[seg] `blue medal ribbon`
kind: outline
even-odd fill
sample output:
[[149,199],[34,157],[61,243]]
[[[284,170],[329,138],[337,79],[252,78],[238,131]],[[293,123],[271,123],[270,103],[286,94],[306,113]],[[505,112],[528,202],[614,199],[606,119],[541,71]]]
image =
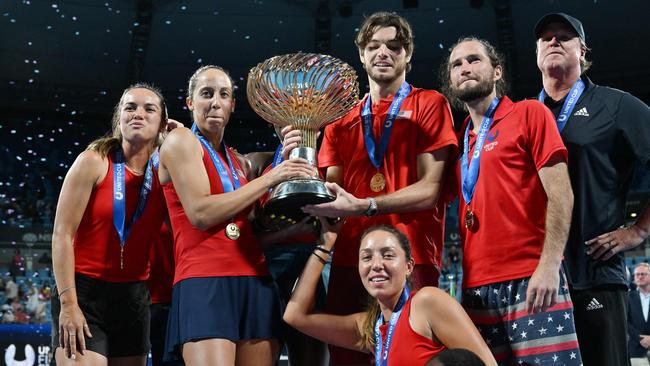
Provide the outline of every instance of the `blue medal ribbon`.
[[[283,144],[281,143],[276,149],[276,151],[275,151],[272,163],[272,168],[274,168],[278,165],[283,162],[283,158],[281,153],[282,147],[283,149]],[[274,188],[275,187],[271,187],[270,189],[269,187],[269,192],[272,192]]]
[[237,189],[241,186],[237,172],[233,164],[226,144],[222,140],[222,146],[224,150],[224,155],[230,169],[230,175],[228,172],[218,154],[201,133],[195,122],[192,127],[192,130],[204,147],[205,147],[209,154],[214,166],[218,172],[223,187],[224,193],[231,192]]
[[486,112],[477,136],[474,151],[471,160],[471,165],[468,161],[469,149],[469,132],[474,123],[470,120],[465,130],[464,139],[463,154],[461,160],[462,193],[466,204],[470,203],[473,197],[474,191],[478,178],[480,166],[480,158],[482,154],[483,146],[493,120],[493,116],[500,101],[499,98],[495,97]]
[[113,170],[113,222],[119,237],[122,252],[129,236],[134,223],[140,218],[146,206],[148,196],[152,188],[154,160],[159,159],[157,154],[150,158],[147,164],[143,183],[141,187],[135,213],[127,226],[126,221],[126,192],[125,167],[124,158],[122,150],[119,150],[114,153]]
[[[382,339],[380,328],[383,322],[383,315],[380,313],[376,321],[374,330],[375,340],[375,366],[386,366],[388,357],[389,349],[392,342],[392,336],[404,306],[409,298],[410,294],[410,290],[405,286],[396,305],[390,318],[386,335],[386,340],[385,345]],[[382,345],[383,347],[383,353],[382,350]]]
[[[565,127],[572,112],[580,97],[584,91],[586,87],[584,83],[580,78],[574,84],[570,90],[566,98],[560,113],[557,118],[556,122],[558,127],[559,132],[561,133]],[[546,97],[544,89],[542,89],[538,96],[538,100],[543,104]]]
[[154,152],[151,157],[152,165],[155,170],[158,171],[159,165],[159,159],[160,155],[159,148],[155,148]]
[[396,119],[403,101],[407,97],[410,92],[411,88],[407,82],[403,82],[394,98],[392,102],[387,116],[382,129],[379,144],[379,148],[377,149],[373,131],[372,123],[371,96],[368,95],[362,111],[362,122],[365,146],[372,164],[378,169],[382,166],[383,159],[390,137],[393,125]]
[[281,151],[283,147],[283,146],[282,142],[276,149],[272,163],[272,167],[274,168],[278,165],[283,162]]

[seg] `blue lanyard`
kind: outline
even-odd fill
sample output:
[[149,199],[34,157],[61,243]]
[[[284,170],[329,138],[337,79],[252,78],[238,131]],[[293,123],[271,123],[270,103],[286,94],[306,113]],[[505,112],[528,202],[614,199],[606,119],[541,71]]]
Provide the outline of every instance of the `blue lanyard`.
[[474,192],[479,173],[480,165],[480,158],[482,154],[483,146],[493,120],[493,116],[500,100],[495,97],[487,110],[478,133],[473,154],[471,160],[471,165],[468,161],[469,149],[469,131],[473,124],[471,118],[465,130],[464,139],[463,154],[461,160],[462,193],[466,204],[470,203],[473,197]]
[[283,147],[283,146],[282,142],[276,149],[272,163],[272,167],[274,168],[278,165],[283,162],[281,151]]
[[[396,305],[390,318],[386,335],[386,340],[385,345],[383,342],[380,327],[383,321],[383,315],[380,313],[376,321],[374,330],[375,340],[375,366],[386,366],[387,362],[389,349],[392,341],[392,337],[395,327],[403,309],[403,307],[409,298],[410,294],[409,288],[405,286]],[[382,345],[384,351],[382,352]]]
[[149,193],[151,193],[153,177],[153,161],[158,159],[157,153],[148,161],[143,183],[141,187],[138,201],[135,212],[129,224],[125,226],[126,216],[126,195],[125,166],[123,152],[119,150],[114,153],[113,172],[113,222],[120,240],[120,245],[123,250],[134,223],[139,219],[145,209]]
[[[557,118],[557,124],[559,132],[561,133],[565,127],[572,112],[579,99],[586,87],[584,83],[581,79],[578,79],[572,87],[569,92],[566,98],[560,113]],[[547,96],[543,88],[538,96],[538,100],[543,103],[546,97]]]
[[382,166],[383,159],[390,137],[394,122],[398,114],[403,101],[407,97],[410,92],[411,88],[407,82],[403,82],[393,100],[389,109],[389,111],[383,126],[379,143],[379,147],[377,150],[375,139],[373,133],[371,103],[371,98],[369,94],[362,110],[362,122],[365,146],[372,164],[378,169]]
[[157,171],[158,171],[159,165],[159,157],[160,155],[159,150],[160,149],[156,148],[151,158],[153,168]]
[[237,172],[234,167],[225,142],[221,142],[224,150],[224,154],[230,169],[230,174],[229,174],[217,153],[201,133],[195,123],[192,125],[192,130],[208,152],[215,167],[219,175],[223,187],[224,193],[231,192],[241,187]]

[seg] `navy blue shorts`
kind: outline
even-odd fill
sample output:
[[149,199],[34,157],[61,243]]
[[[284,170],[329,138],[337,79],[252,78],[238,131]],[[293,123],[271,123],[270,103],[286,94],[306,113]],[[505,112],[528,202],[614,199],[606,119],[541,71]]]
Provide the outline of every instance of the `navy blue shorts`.
[[165,362],[182,358],[180,350],[182,345],[187,342],[209,339],[224,339],[235,341],[250,339],[280,339],[282,311],[276,286],[270,276],[265,277],[248,276],[244,277],[222,277],[192,278],[183,280],[174,285],[165,346]]

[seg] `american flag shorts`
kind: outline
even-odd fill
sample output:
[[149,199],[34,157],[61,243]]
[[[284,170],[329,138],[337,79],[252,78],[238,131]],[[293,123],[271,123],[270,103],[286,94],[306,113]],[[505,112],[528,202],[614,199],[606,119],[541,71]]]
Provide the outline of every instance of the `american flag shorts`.
[[543,312],[533,314],[526,311],[526,293],[530,277],[463,289],[462,305],[478,329],[500,365],[533,365],[578,366],[582,365],[573,316],[573,306],[564,274],[561,270],[557,304]]

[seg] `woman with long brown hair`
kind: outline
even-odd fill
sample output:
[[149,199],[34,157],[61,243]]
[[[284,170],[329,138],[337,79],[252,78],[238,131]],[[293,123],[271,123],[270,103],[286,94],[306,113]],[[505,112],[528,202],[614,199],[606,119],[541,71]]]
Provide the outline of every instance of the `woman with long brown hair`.
[[136,84],[125,90],[114,110],[111,135],[94,141],[79,155],[67,174],[62,187],[57,208],[52,241],[53,265],[56,281],[56,289],[52,298],[53,332],[53,344],[57,365],[81,363],[87,365],[144,365],[149,351],[149,297],[144,281],[148,275],[149,249],[158,233],[166,211],[162,191],[157,179],[155,150],[167,123],[167,113],[164,98],[156,88],[146,84]]
[[458,302],[443,291],[434,287],[424,287],[416,292],[410,292],[407,279],[413,270],[414,263],[407,237],[397,229],[389,226],[377,226],[369,228],[361,237],[358,270],[363,284],[371,298],[368,311],[346,315],[339,315],[320,313],[313,310],[316,286],[324,265],[331,257],[340,224],[333,226],[321,218],[322,227],[321,243],[314,251],[303,272],[284,314],[285,321],[299,330],[327,343],[363,352],[374,353],[376,365],[423,365],[432,357],[448,348],[464,348],[476,353],[488,366],[497,364],[477,330]]

